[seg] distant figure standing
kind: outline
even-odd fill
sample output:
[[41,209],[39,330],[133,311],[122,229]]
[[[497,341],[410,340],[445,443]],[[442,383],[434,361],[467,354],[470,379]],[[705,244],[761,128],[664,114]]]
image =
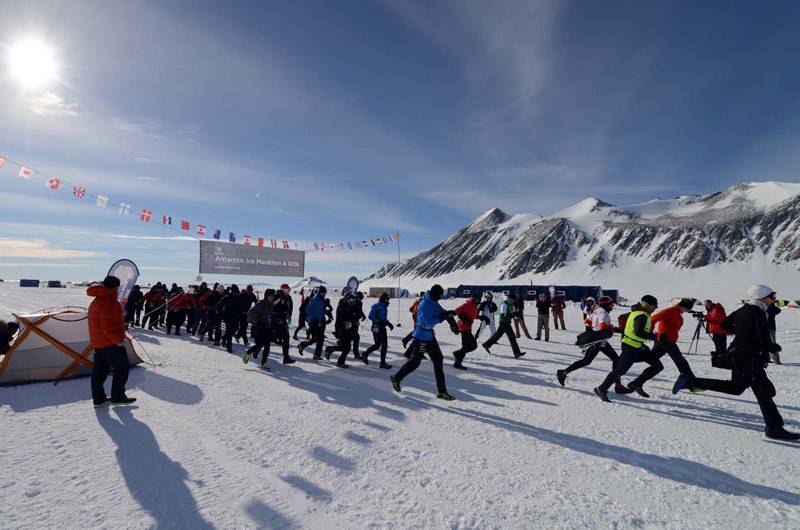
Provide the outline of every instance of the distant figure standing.
[[566,306],[565,301],[563,296],[557,294],[552,300],[552,312],[554,329],[559,329],[559,322],[560,322],[562,330],[566,330],[564,318],[564,310]]
[[528,339],[532,338],[527,328],[524,318],[524,301],[520,292],[516,292],[514,302],[513,302],[515,310],[514,315],[514,322],[516,334],[516,338],[520,338],[520,327]]
[[703,302],[707,312],[704,319],[708,324],[708,329],[715,347],[715,354],[724,354],[727,349],[727,337],[732,334],[720,326],[727,316],[724,308],[721,304],[712,302],[708,299]]
[[538,313],[537,328],[537,334],[534,340],[541,340],[542,331],[544,331],[545,337],[544,341],[549,341],[549,324],[550,308],[552,304],[548,294],[542,293],[536,303]]
[[[95,298],[88,307],[88,322],[90,343],[94,350],[94,363],[91,379],[92,396],[95,409],[110,403],[115,406],[132,404],[137,399],[126,397],[125,386],[128,378],[129,364],[128,356],[124,344],[125,326],[122,308],[117,298],[120,280],[113,276],[107,276],[101,284],[94,284],[87,289],[87,295]],[[111,400],[107,398],[104,388],[104,384],[112,366],[114,370],[112,381]]]

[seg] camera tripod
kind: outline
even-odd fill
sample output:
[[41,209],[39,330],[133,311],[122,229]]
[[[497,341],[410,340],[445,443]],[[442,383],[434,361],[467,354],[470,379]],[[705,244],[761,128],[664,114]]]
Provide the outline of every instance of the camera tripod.
[[696,355],[699,345],[700,333],[701,329],[706,332],[706,334],[710,336],[708,330],[706,321],[703,318],[696,316],[698,320],[697,325],[694,331],[687,353],[691,353],[692,347],[694,344],[695,352]]

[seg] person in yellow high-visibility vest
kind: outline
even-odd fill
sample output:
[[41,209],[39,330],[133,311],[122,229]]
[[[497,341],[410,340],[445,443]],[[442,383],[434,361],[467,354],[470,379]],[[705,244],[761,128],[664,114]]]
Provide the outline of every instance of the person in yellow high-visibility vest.
[[652,331],[651,315],[658,306],[656,298],[651,295],[644,295],[637,308],[632,311],[628,317],[623,332],[621,355],[611,371],[602,384],[594,389],[595,394],[604,401],[609,402],[608,393],[609,388],[630,368],[633,363],[643,362],[649,365],[638,377],[626,386],[644,397],[650,397],[642,388],[643,383],[656,375],[664,368],[657,355],[653,355],[649,348],[645,347],[645,342],[657,338]]

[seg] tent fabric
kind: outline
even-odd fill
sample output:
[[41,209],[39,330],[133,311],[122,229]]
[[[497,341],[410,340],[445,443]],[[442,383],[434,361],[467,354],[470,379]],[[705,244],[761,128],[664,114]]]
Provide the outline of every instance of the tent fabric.
[[296,290],[303,288],[315,288],[323,285],[327,285],[327,283],[313,276],[305,278],[291,285],[289,289]]
[[[57,380],[90,375],[93,367],[94,350],[90,346],[88,326],[88,311],[61,310],[17,317],[20,327],[17,338],[7,353],[0,357],[0,386],[4,385]],[[136,352],[130,339],[126,338],[128,355],[131,366],[139,364],[143,362]]]

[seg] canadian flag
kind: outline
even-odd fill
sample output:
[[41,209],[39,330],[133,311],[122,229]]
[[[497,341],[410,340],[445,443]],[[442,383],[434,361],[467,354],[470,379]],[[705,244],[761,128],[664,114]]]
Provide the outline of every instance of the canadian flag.
[[61,181],[58,179],[50,177],[51,178],[48,178],[46,182],[46,186],[54,190],[56,190],[58,187]]
[[197,232],[198,235],[205,235],[205,226],[203,225],[198,225]]
[[258,245],[259,247],[263,247],[265,242],[264,238],[259,237],[258,240]]
[[246,245],[250,245],[250,236],[248,235],[244,235],[244,244]]
[[189,230],[190,228],[190,223],[187,221],[182,220],[181,223],[181,229],[184,230]]
[[21,167],[18,176],[26,179],[30,179],[33,171],[25,167]]
[[140,220],[145,222],[149,222],[152,214],[152,211],[144,209],[143,208],[140,218]]

